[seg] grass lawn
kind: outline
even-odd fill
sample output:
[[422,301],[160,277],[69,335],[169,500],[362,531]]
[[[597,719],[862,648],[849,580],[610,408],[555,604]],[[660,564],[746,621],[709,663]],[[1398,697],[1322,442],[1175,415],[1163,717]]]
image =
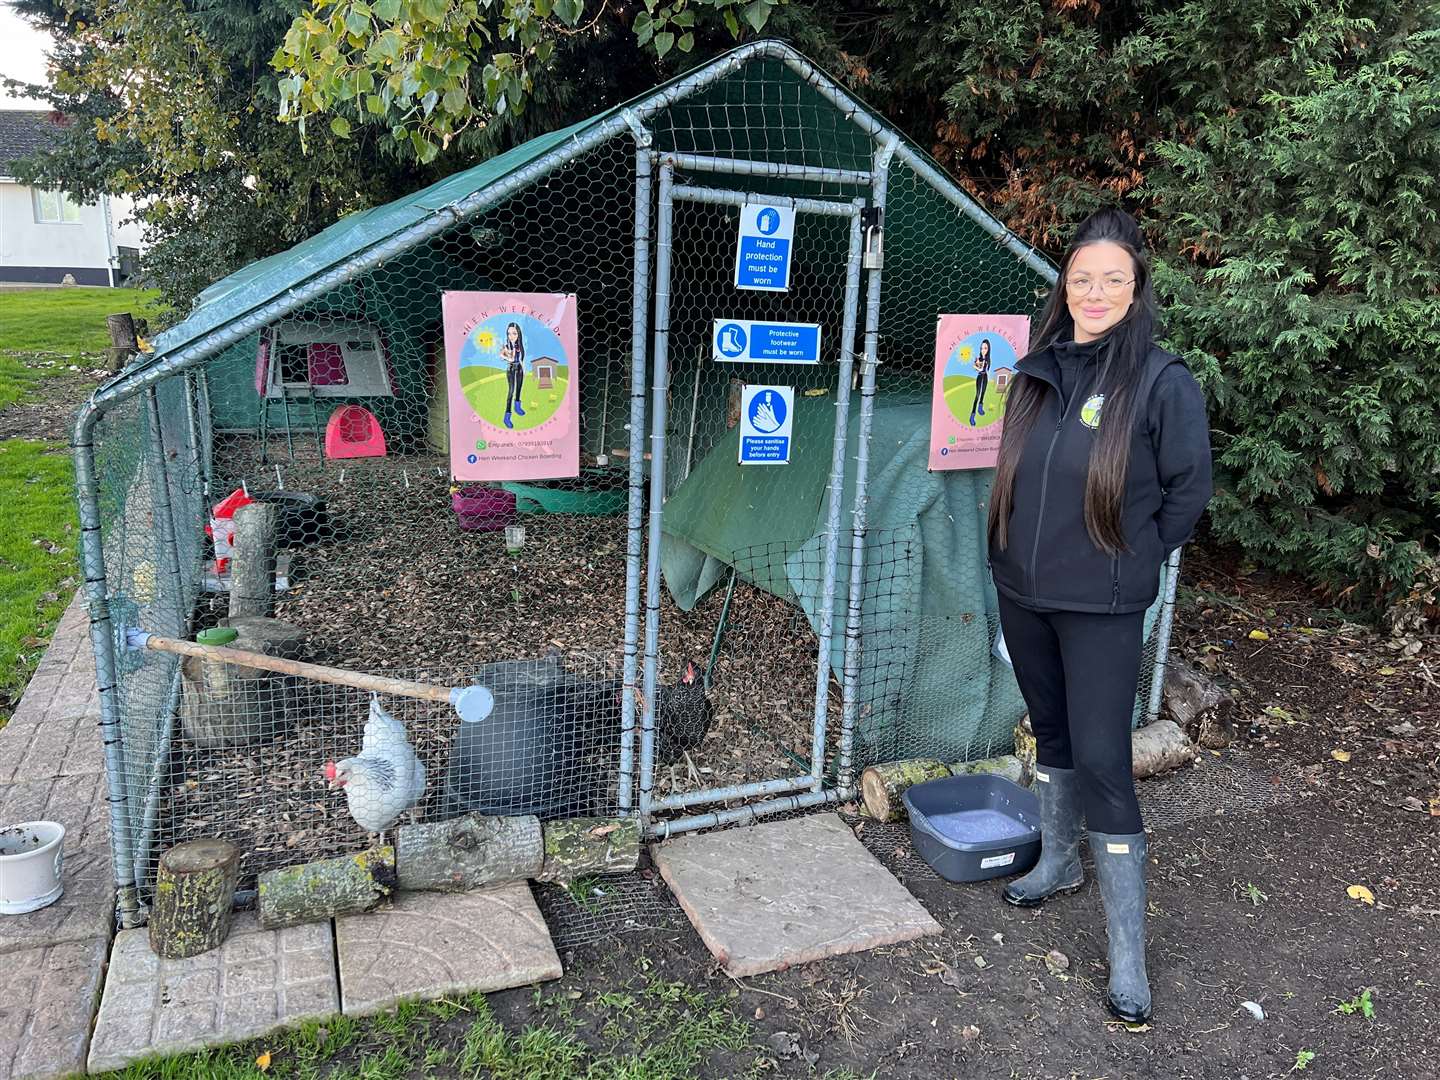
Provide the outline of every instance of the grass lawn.
[[76,287],[72,288],[0,290],[0,353],[48,353],[71,357],[102,352],[110,344],[104,320],[107,315],[125,312],[155,321],[159,311],[158,292],[151,290]]
[[13,439],[0,442],[0,505],[5,507],[4,527],[0,529],[0,725],[8,718],[7,700],[18,698],[76,584],[76,514],[71,496],[71,459],[47,443]]
[[[479,366],[471,366],[461,370],[461,384],[467,400],[480,416],[496,426],[502,422],[507,392],[506,371]],[[557,370],[557,377],[552,388],[543,390],[539,388],[538,379],[532,372],[526,374],[522,388],[522,406],[525,410],[525,416],[512,415],[513,430],[520,431],[533,429],[552,417],[564,400],[568,379],[568,369],[562,366]]]
[[[0,726],[4,725],[47,644],[55,623],[77,584],[76,528],[71,461],[62,441],[0,438],[0,507],[4,507],[4,523],[0,530]],[[104,316],[128,310],[138,315],[155,314],[154,292],[97,288],[0,291],[0,411],[27,399],[45,395],[45,381],[55,377],[78,379],[70,367],[89,369],[100,365],[99,353],[108,345]]]
[[[681,984],[638,974],[629,987],[586,997],[578,991],[535,989],[532,1000],[548,1016],[545,1024],[531,1024],[518,1031],[506,1030],[483,993],[428,1003],[412,1003],[362,1021],[340,1016],[267,1039],[222,1049],[139,1063],[109,1076],[117,1080],[235,1080],[264,1077],[309,1080],[393,1080],[415,1077],[504,1078],[508,1080],[680,1080],[702,1074],[740,1079],[768,1075],[775,1064],[730,996],[710,995]],[[820,1074],[833,1080],[854,1078],[848,1071]]]

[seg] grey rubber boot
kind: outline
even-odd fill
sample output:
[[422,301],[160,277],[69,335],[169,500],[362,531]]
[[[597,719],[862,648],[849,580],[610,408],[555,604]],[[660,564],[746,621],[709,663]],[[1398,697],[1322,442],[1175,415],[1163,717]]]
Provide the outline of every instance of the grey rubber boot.
[[1035,791],[1040,802],[1042,843],[1040,860],[1029,873],[1007,884],[1002,893],[1004,899],[1016,907],[1035,907],[1056,893],[1078,889],[1085,881],[1079,855],[1079,845],[1083,828],[1078,779],[1074,770],[1038,765],[1036,771]]
[[1152,1001],[1145,965],[1146,867],[1146,837],[1143,832],[1134,834],[1111,834],[1091,831],[1088,835],[1107,919],[1109,968],[1108,1008],[1116,1017],[1131,1023],[1143,1023],[1152,1016]]

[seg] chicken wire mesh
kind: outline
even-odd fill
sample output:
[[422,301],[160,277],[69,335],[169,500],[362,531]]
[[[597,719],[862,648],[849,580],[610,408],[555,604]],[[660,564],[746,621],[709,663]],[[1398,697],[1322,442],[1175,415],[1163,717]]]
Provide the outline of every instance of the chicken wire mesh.
[[[109,759],[118,884],[149,887],[160,852],[185,838],[219,834],[242,846],[245,875],[350,850],[415,815],[429,821],[468,809],[547,816],[633,812],[642,774],[637,726],[647,704],[624,689],[644,668],[638,592],[647,560],[662,569],[653,647],[655,755],[649,791],[659,817],[753,802],[753,796],[713,797],[741,785],[811,778],[831,792],[841,775],[843,732],[854,728],[853,768],[895,756],[977,757],[1003,751],[1021,707],[1006,669],[989,655],[996,625],[980,530],[989,477],[948,475],[947,504],[903,435],[925,430],[938,312],[1033,312],[1047,281],[1043,266],[1012,243],[1001,247],[947,181],[784,48],[766,44],[597,123],[605,138],[569,133],[495,190],[420,202],[442,223],[377,256],[365,248],[288,295],[271,295],[208,345],[133,371],[108,391],[76,459],[97,647]],[[452,479],[441,295],[448,291],[549,292],[577,297],[579,476],[568,479],[481,485]],[[825,200],[843,212],[800,215],[791,289],[773,296],[733,288],[736,206],[681,199],[673,207],[664,421],[653,431],[656,176],[669,167],[676,182],[759,198]],[[399,725],[377,779],[341,766],[365,757],[368,693],[321,682],[130,647],[127,626],[180,640],[225,623],[263,652],[448,687],[496,682],[497,718],[478,741],[447,704],[382,694],[377,705]],[[740,380],[792,385],[808,426],[772,502],[757,508],[732,489]],[[216,508],[248,498],[276,508],[276,569],[259,619],[231,618],[233,574],[215,560],[229,527]],[[715,318],[818,323],[824,360],[812,368],[725,367],[709,359]],[[885,196],[883,269],[856,273],[854,202],[877,203]],[[531,369],[517,390],[526,414],[543,415],[560,388]],[[665,465],[653,551],[640,513],[656,463]],[[829,651],[820,638],[827,580],[836,586]],[[769,175],[704,165],[702,157],[772,165]],[[326,435],[366,446],[378,456],[336,457]],[[845,394],[847,435],[833,473],[831,447]],[[868,454],[871,483],[857,516],[855,493]],[[842,496],[838,527],[827,516],[831,487]],[[844,349],[856,360],[848,383],[836,363]]]

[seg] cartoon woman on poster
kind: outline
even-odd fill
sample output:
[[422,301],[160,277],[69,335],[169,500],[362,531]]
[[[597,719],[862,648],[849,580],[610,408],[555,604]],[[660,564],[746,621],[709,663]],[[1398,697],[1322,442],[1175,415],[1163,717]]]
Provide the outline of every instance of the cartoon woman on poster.
[[500,357],[507,362],[507,394],[503,422],[506,428],[513,428],[512,414],[523,417],[525,413],[521,403],[521,396],[524,380],[525,349],[522,331],[517,323],[512,321],[506,325],[506,342],[500,350]]
[[974,363],[977,374],[975,382],[975,393],[970,414],[969,422],[972,427],[976,426],[976,415],[985,416],[983,401],[988,383],[988,374],[991,364],[991,344],[989,338],[981,340],[979,356]]

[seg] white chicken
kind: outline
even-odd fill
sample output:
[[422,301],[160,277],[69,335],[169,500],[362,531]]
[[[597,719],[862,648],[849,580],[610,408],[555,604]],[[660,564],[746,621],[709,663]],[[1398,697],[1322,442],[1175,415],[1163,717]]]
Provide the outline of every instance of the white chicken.
[[325,775],[331,789],[343,789],[351,817],[370,833],[379,833],[383,844],[385,831],[406,811],[419,803],[426,790],[426,768],[409,741],[404,726],[382,708],[377,695],[373,694],[359,754],[339,761],[326,763]]

